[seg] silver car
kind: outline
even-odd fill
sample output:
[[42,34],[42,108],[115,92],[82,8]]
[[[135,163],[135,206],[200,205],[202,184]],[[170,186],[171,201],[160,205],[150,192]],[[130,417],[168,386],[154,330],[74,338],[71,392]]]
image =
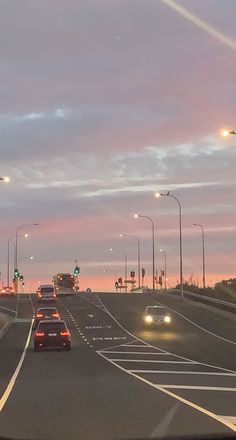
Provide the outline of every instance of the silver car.
[[165,325],[167,326],[171,324],[172,319],[170,314],[167,309],[163,306],[147,306],[145,310],[143,318],[144,320],[145,325],[149,326],[156,325]]

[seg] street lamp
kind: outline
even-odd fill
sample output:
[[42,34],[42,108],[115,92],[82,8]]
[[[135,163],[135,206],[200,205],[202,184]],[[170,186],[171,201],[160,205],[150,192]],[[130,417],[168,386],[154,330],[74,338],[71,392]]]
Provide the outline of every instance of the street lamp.
[[179,269],[180,273],[180,284],[181,298],[183,301],[183,265],[182,246],[182,209],[180,201],[168,191],[167,193],[160,193],[158,192],[154,195],[158,198],[161,196],[174,198],[173,199],[178,203],[179,211],[179,251],[180,259],[179,257],[180,263],[179,261],[180,267]]
[[165,284],[165,290],[167,290],[167,284],[166,286],[167,278],[166,279],[167,274],[166,276],[167,270],[167,258],[166,251],[164,249],[160,249],[160,253],[163,253],[164,257],[165,265],[164,272],[165,270],[165,280],[164,278]]
[[152,218],[148,216],[137,214],[136,215],[135,213],[134,218],[143,218],[147,219],[151,222],[152,232],[152,275],[153,293],[155,290],[155,237],[154,226],[154,222]]
[[221,132],[222,136],[227,137],[230,135],[236,135],[236,132],[233,130],[229,130],[223,129]]
[[19,230],[25,227],[36,226],[40,225],[37,223],[29,223],[31,224],[26,224],[18,226],[17,230],[16,228],[16,233],[15,237],[16,235],[15,246],[15,269],[18,269],[18,237],[19,233],[18,235]]
[[8,176],[3,176],[5,177],[0,177],[0,181],[4,181],[5,183],[9,183],[10,181],[10,177]]
[[[8,240],[7,258],[7,285],[9,288],[10,278],[10,245],[11,239],[12,241],[15,237],[15,233],[14,235],[10,236]],[[26,234],[23,234],[17,236],[19,237],[23,237],[27,238],[28,236],[27,232]],[[14,255],[14,259],[15,261],[15,257]]]
[[[124,257],[124,261],[125,277],[125,281],[127,281],[127,252],[125,250],[116,248],[110,248],[110,252],[115,251],[123,253]],[[125,283],[125,291],[127,294],[127,283]]]
[[140,240],[137,236],[125,234],[120,234],[120,237],[131,238],[136,240],[137,242],[137,251],[138,267],[138,286],[140,289],[141,275],[141,269],[140,252]]
[[194,223],[193,226],[195,227],[199,227],[201,229],[202,237],[202,268],[203,274],[202,278],[203,282],[203,286],[204,290],[206,286],[205,277],[205,232],[203,226],[203,225]]

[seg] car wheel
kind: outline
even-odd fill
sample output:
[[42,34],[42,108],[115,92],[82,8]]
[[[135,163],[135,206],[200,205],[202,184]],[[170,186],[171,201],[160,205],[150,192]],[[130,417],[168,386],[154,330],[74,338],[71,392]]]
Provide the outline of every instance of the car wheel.
[[39,351],[39,345],[35,343],[34,344],[34,351],[37,352]]
[[65,351],[70,351],[71,349],[71,344],[67,344],[65,347]]

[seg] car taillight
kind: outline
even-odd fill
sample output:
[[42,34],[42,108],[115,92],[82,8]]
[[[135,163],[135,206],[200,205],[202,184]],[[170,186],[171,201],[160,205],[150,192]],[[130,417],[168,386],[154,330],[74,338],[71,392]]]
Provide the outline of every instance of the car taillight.
[[58,313],[54,313],[53,312],[52,317],[59,318],[59,314]]
[[38,337],[42,337],[46,334],[43,332],[39,332],[41,331],[35,333],[37,334],[34,334]]
[[70,336],[70,332],[67,330],[68,331],[64,331],[60,332],[60,335],[63,336]]
[[56,298],[56,294],[53,294],[53,297]]
[[36,317],[39,318],[43,317],[43,314],[39,313],[37,313]]

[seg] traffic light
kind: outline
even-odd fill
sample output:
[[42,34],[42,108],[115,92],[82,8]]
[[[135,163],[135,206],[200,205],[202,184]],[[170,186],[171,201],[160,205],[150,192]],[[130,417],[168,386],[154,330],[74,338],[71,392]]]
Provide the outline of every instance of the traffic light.
[[146,269],[142,268],[142,278],[144,278],[145,274],[145,270]]
[[76,266],[74,270],[74,275],[76,276],[80,274],[80,267]]
[[119,285],[117,281],[115,283],[115,288],[117,289]]
[[133,278],[135,277],[135,271],[131,271],[130,273],[130,277]]
[[122,277],[119,277],[118,279],[118,283],[120,284],[124,283],[122,281]]
[[24,277],[23,275],[20,275],[19,279],[21,280],[19,281],[23,281]]
[[14,272],[14,277],[15,279],[20,277],[20,274],[18,269],[15,269]]

